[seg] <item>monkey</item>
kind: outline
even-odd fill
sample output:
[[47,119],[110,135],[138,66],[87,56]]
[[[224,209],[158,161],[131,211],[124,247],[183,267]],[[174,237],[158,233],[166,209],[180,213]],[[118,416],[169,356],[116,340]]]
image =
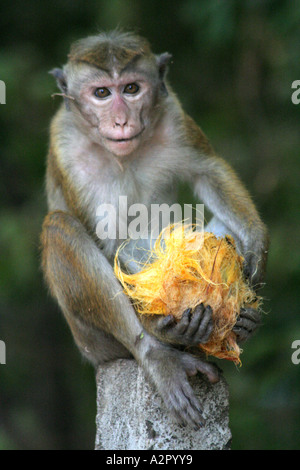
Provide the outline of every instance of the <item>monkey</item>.
[[[42,270],[51,293],[58,303],[69,325],[76,344],[84,357],[95,366],[121,358],[134,358],[143,368],[146,375],[156,388],[170,414],[182,425],[189,425],[197,429],[205,424],[202,411],[188,378],[201,372],[212,383],[216,383],[220,376],[219,367],[194,352],[194,346],[208,341],[213,327],[211,306],[199,304],[194,311],[186,310],[177,323],[172,316],[139,316],[129,299],[123,292],[113,270],[113,262],[117,249],[123,241],[118,235],[113,239],[100,239],[96,234],[97,206],[108,203],[118,209],[119,195],[126,195],[130,204],[141,203],[148,207],[155,203],[172,203],[176,201],[179,182],[187,182],[213,215],[205,229],[219,235],[231,234],[245,260],[244,273],[255,288],[261,286],[264,278],[268,248],[268,233],[248,192],[230,166],[216,154],[204,133],[191,117],[186,114],[167,80],[167,73],[171,57],[169,53],[153,54],[149,41],[131,32],[112,31],[99,33],[73,43],[65,65],[50,72],[55,78],[64,100],[51,122],[46,175],[46,190],[49,211],[44,220],[41,237]],[[258,310],[243,308],[240,312],[234,330],[239,342],[247,340],[262,322]],[[123,261],[133,272],[140,269],[133,259],[140,256],[133,242],[129,239],[129,248]]]

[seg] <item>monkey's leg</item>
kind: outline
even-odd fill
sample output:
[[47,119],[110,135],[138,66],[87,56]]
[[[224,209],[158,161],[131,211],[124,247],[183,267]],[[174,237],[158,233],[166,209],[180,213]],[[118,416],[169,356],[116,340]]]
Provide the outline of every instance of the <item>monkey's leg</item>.
[[42,236],[43,254],[43,267],[46,278],[53,294],[57,299],[69,323],[77,343],[82,351],[94,364],[118,357],[129,357],[130,352],[144,368],[149,377],[156,386],[169,410],[180,422],[197,426],[204,424],[199,404],[187,379],[187,375],[195,375],[198,371],[205,374],[211,382],[216,382],[219,377],[218,369],[196,357],[168,346],[149,334],[142,327],[129,300],[122,291],[121,286],[114,275],[112,267],[79,221],[67,213],[57,211],[49,214],[45,219]]
[[[142,328],[133,313],[133,309],[127,297],[123,295],[121,287],[113,274],[111,266],[79,221],[67,213],[60,211],[49,213],[44,222],[42,236],[42,258],[45,277],[53,295],[57,300],[64,314],[73,334],[76,343],[81,351],[94,365],[117,358],[131,357],[130,350],[136,339],[137,332],[141,334]],[[119,337],[122,341],[118,341]]]

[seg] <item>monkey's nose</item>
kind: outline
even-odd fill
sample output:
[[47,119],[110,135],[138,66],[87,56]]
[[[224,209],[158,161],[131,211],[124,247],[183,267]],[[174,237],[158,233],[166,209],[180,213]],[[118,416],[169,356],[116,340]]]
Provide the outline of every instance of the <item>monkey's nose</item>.
[[127,120],[123,119],[115,119],[115,122],[114,127],[120,127],[124,128],[127,124]]

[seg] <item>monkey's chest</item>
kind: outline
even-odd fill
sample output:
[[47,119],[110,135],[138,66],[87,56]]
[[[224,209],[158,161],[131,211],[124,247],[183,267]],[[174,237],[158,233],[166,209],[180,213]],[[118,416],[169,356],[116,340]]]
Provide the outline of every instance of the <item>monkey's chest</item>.
[[[153,240],[157,238],[163,227],[173,222],[174,213],[171,209],[176,199],[176,191],[174,186],[161,186],[154,181],[147,183],[142,183],[132,175],[130,178],[114,179],[107,180],[102,183],[94,194],[92,202],[89,206],[94,208],[90,214],[91,224],[94,228],[100,245],[108,258],[113,257],[119,245],[130,238],[132,244],[128,247],[132,256],[132,246],[134,249],[142,243],[143,249],[149,246],[149,239]],[[138,258],[134,253],[134,259]]]
[[133,215],[138,209],[143,210],[143,208],[151,209],[151,206],[157,204],[173,204],[176,199],[176,186],[173,182],[167,181],[162,182],[158,175],[154,175],[150,178],[137,177],[132,171],[118,178],[107,174],[106,178],[102,176],[98,179],[93,177],[87,184],[89,188],[89,198],[88,205],[95,210],[101,205],[110,205],[120,212],[129,211],[129,215]]

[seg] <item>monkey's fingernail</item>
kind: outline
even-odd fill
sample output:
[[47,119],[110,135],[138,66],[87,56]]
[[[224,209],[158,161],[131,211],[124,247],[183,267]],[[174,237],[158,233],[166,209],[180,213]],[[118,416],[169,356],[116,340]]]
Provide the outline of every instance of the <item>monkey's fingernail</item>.
[[190,314],[192,309],[190,308],[186,309],[183,313],[184,314]]

